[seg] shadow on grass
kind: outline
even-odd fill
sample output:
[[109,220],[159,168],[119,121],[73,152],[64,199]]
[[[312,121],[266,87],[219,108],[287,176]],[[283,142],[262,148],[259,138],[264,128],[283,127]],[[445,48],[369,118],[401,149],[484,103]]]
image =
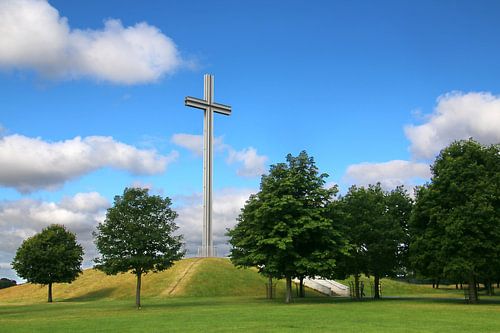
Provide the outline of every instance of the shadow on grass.
[[[396,296],[386,296],[379,300],[369,299],[374,302],[381,301],[412,301],[433,303],[464,304],[468,304],[464,297],[422,297],[414,296],[416,297],[408,296],[404,296],[400,297]],[[500,298],[496,297],[491,298],[487,296],[479,297],[479,301],[477,305],[485,304],[484,305],[500,304]]]
[[142,307],[152,309],[152,308],[185,307],[208,307],[213,308],[213,307],[243,304],[256,304],[265,303],[266,299],[262,298],[230,296],[228,297],[180,297],[147,299],[141,300]]
[[[403,301],[427,303],[444,304],[467,304],[464,298],[456,297],[422,297],[414,296],[416,297],[408,296],[386,296],[377,300],[373,298],[364,298],[360,300],[352,299],[348,297],[319,297],[293,298],[293,304],[331,304],[354,303],[400,302]],[[474,305],[493,305],[497,304],[500,305],[500,297],[495,297],[491,298],[487,297],[481,297],[478,304]],[[282,299],[274,299],[270,302],[277,303],[281,303],[285,304]],[[264,303],[266,300],[262,300]]]
[[90,301],[104,299],[109,297],[116,288],[104,288],[95,291],[89,292],[85,294],[75,297],[65,299],[60,302],[71,302],[86,301]]

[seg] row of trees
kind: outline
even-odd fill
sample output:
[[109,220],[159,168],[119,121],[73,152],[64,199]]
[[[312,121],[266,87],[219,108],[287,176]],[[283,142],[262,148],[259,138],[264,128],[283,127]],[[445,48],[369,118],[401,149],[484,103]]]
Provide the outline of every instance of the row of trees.
[[228,232],[232,246],[231,261],[239,267],[258,267],[260,273],[270,278],[286,278],[286,303],[291,301],[291,279],[311,277],[340,278],[353,274],[355,280],[355,295],[359,297],[359,278],[362,273],[375,278],[375,298],[380,298],[378,285],[381,277],[413,274],[437,279],[445,278],[468,282],[470,303],[477,302],[476,282],[481,280],[487,284],[500,278],[500,145],[483,146],[472,140],[455,142],[442,151],[431,168],[433,176],[430,182],[418,188],[414,202],[402,186],[388,192],[383,190],[379,184],[366,187],[351,187],[346,195],[335,199],[337,187],[325,188],[326,174],[320,174],[312,158],[304,151],[296,157],[288,155],[285,162],[271,166],[269,174],[262,177],[260,191],[249,198],[238,219],[237,225]]
[[[299,278],[303,296],[302,280],[307,277],[337,278],[353,275],[355,279],[355,294],[359,297],[359,278],[362,273],[375,278],[375,298],[380,298],[378,284],[381,277],[412,273],[436,279],[445,278],[468,282],[470,302],[477,302],[476,283],[480,281],[490,286],[492,281],[500,279],[500,145],[482,146],[472,140],[456,142],[443,150],[432,167],[433,176],[430,182],[417,190],[415,203],[401,186],[387,193],[378,184],[365,187],[351,187],[346,195],[336,198],[337,186],[325,188],[327,175],[319,172],[312,157],[303,152],[296,157],[288,154],[286,161],[272,166],[268,175],[263,175],[259,192],[251,196],[242,210],[235,227],[228,232],[232,246],[231,259],[235,265],[245,267],[258,267],[260,273],[270,278],[286,279],[286,303],[292,299],[292,278]],[[149,272],[165,270],[183,256],[181,236],[173,236],[177,214],[170,208],[171,199],[148,195],[147,189],[125,189],[123,196],[116,196],[113,207],[108,210],[104,223],[99,224],[94,234],[96,246],[102,256],[96,259],[96,267],[108,274],[131,271],[137,277],[136,304],[140,308],[141,276]],[[83,252],[74,235],[61,226],[52,225],[24,242],[18,250],[12,264],[20,276],[31,282],[48,285],[48,300],[52,302],[52,284],[56,282],[71,282],[80,274]]]
[[[158,196],[150,196],[147,189],[133,188],[126,188],[122,196],[115,196],[113,207],[108,209],[104,223],[99,223],[94,234],[96,247],[102,256],[95,259],[96,264],[95,268],[99,269],[108,274],[114,275],[120,273],[130,272],[136,276],[136,306],[140,309],[141,276],[151,271],[156,272],[165,270],[172,266],[175,261],[181,259],[184,254],[182,250],[182,236],[173,234],[178,228],[174,222],[178,214],[170,208],[171,199]],[[12,264],[18,275],[29,282],[48,286],[48,302],[52,302],[52,283],[70,283],[76,279],[82,271],[81,266],[84,254],[82,246],[76,242],[76,236],[61,225],[51,225],[32,237],[25,240],[17,251]]]

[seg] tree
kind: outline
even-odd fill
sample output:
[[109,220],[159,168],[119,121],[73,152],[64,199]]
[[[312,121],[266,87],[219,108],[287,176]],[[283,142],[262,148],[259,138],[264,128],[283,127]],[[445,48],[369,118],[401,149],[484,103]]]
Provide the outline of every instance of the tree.
[[344,250],[345,243],[326,214],[328,206],[337,191],[336,187],[328,188],[324,187],[327,174],[320,174],[313,159],[304,150],[296,158],[289,154],[286,158],[287,163],[281,163],[271,166],[269,174],[262,176],[259,192],[249,198],[237,219],[238,223],[233,229],[228,231],[232,248],[230,256],[233,263],[240,267],[258,267],[261,274],[271,278],[285,278],[287,289],[285,300],[288,304],[292,300],[291,284],[292,278],[299,278],[319,276],[330,276],[335,268],[337,252]]
[[13,280],[6,278],[0,278],[0,289],[7,288],[13,286],[15,286],[17,284],[15,280]]
[[43,230],[39,233],[25,240],[18,249],[12,264],[18,275],[29,282],[37,284],[48,285],[48,302],[52,302],[52,283],[70,283],[76,279],[81,272],[81,265],[84,253],[81,245],[76,242],[76,235],[66,230],[65,226],[53,224]]
[[[423,277],[431,278],[434,282],[439,282],[443,277],[443,268],[447,259],[441,249],[441,244],[442,231],[435,222],[430,217],[433,207],[430,189],[426,186],[419,186],[415,192],[415,203],[410,220],[410,233],[411,237],[409,253],[411,267]],[[440,284],[436,283],[437,287]]]
[[350,247],[348,255],[340,262],[345,275],[354,275],[355,281],[355,292],[356,298],[360,298],[359,287],[359,278],[362,273],[368,276],[374,275],[374,295],[376,299],[380,298],[379,287],[381,277],[394,275],[402,262],[406,252],[408,221],[411,211],[412,201],[401,186],[390,192],[383,191],[380,184],[371,185],[367,188],[352,186],[346,195],[339,200],[336,204],[342,212],[340,221],[342,221],[341,230],[348,240]]
[[[412,262],[423,274],[433,274],[452,279],[469,282],[468,296],[470,303],[476,303],[478,299],[476,284],[481,280],[490,280],[496,276],[500,263],[500,145],[483,146],[471,139],[464,141],[457,141],[441,151],[431,168],[432,172],[431,181],[418,191],[415,208],[411,220],[411,226],[414,233],[410,247]],[[434,265],[426,269],[434,258]]]
[[178,228],[174,222],[178,214],[170,208],[171,200],[167,197],[163,199],[159,196],[150,196],[147,189],[133,188],[126,188],[122,196],[115,196],[113,207],[108,209],[104,223],[99,223],[97,230],[94,234],[96,246],[102,257],[95,259],[96,267],[109,275],[130,271],[137,277],[136,292],[136,306],[140,309],[141,276],[151,271],[156,272],[165,270],[172,266],[175,261],[181,259],[185,253],[181,251],[182,243],[182,235],[174,236],[173,234]]

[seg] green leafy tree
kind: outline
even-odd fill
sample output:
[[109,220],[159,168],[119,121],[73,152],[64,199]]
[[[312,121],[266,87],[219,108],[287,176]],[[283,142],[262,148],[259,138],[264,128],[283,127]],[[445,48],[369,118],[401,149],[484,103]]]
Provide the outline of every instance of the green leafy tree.
[[341,230],[348,240],[350,247],[349,253],[343,260],[339,260],[340,266],[346,275],[354,275],[355,281],[355,297],[360,299],[359,280],[362,273],[368,276],[374,275],[374,298],[380,298],[379,287],[381,277],[395,275],[404,259],[406,253],[408,232],[408,220],[410,216],[412,204],[411,199],[401,186],[390,192],[383,191],[380,184],[371,185],[367,188],[352,186],[344,197],[336,204],[342,212],[342,225]]
[[281,163],[271,166],[269,174],[262,177],[260,191],[250,197],[238,218],[238,223],[233,229],[228,231],[232,248],[230,256],[233,263],[241,267],[258,267],[262,274],[271,278],[285,278],[287,290],[285,300],[288,304],[292,300],[291,284],[292,279],[316,276],[331,276],[335,266],[337,252],[344,250],[345,244],[341,236],[335,229],[331,220],[327,215],[328,206],[337,191],[336,187],[328,189],[324,187],[327,174],[320,174],[313,159],[304,150],[296,157],[289,154],[286,158],[287,163]]
[[[415,209],[410,223],[414,233],[410,247],[412,261],[423,274],[432,274],[451,279],[467,281],[469,286],[468,294],[470,303],[476,303],[478,299],[476,282],[491,279],[496,273],[500,264],[500,145],[483,146],[471,139],[466,141],[456,141],[440,152],[432,167],[432,178],[430,183],[421,188],[417,195]],[[428,267],[434,260],[434,265]]]
[[447,259],[441,249],[441,243],[442,231],[431,217],[433,207],[430,189],[426,186],[421,186],[416,189],[415,204],[410,221],[410,233],[411,237],[409,254],[411,267],[421,276],[434,280],[433,284],[443,278],[443,268]]
[[12,264],[18,275],[29,282],[37,284],[48,285],[48,302],[52,302],[52,283],[70,283],[76,279],[81,272],[81,265],[84,253],[81,245],[76,242],[76,236],[72,233],[66,230],[65,226],[53,224],[44,229],[39,233],[25,240],[17,251]]
[[137,277],[136,292],[136,306],[140,309],[141,276],[151,271],[156,272],[165,270],[172,266],[175,261],[181,259],[184,254],[182,250],[182,235],[172,235],[178,228],[174,222],[178,214],[170,208],[171,202],[169,198],[162,198],[158,196],[150,196],[147,189],[133,188],[126,188],[122,196],[115,196],[113,207],[108,209],[104,223],[99,223],[97,230],[94,234],[96,246],[102,257],[95,259],[97,268],[109,275],[131,271]]
[[398,186],[393,190],[385,194],[386,198],[386,205],[388,217],[399,224],[401,233],[400,235],[397,258],[398,262],[396,266],[395,274],[402,277],[408,275],[410,267],[409,260],[409,246],[411,238],[409,225],[414,202],[410,197],[404,186]]

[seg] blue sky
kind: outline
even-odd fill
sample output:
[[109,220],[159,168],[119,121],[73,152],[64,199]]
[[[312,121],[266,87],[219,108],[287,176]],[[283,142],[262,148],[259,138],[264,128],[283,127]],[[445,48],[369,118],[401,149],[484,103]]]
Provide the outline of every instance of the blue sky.
[[343,193],[352,184],[364,185],[380,181],[388,189],[403,183],[410,188],[429,179],[429,165],[438,151],[455,139],[472,137],[486,144],[500,142],[500,43],[500,4],[496,1],[95,1],[70,1],[0,0],[0,127],[0,275],[15,276],[8,265],[21,241],[51,223],[64,223],[77,234],[87,251],[86,266],[95,255],[90,234],[114,199],[126,186],[147,186],[153,192],[173,198],[189,251],[194,253],[201,237],[202,158],[198,154],[203,125],[202,111],[184,107],[184,96],[203,97],[203,73],[215,74],[215,101],[233,106],[231,117],[215,115],[216,144],[214,223],[215,241],[222,253],[228,249],[223,236],[225,228],[231,226],[248,195],[258,189],[261,174],[272,164],[283,161],[287,153],[298,154],[302,149],[314,156],[321,171],[330,173],[329,182],[338,184]]

